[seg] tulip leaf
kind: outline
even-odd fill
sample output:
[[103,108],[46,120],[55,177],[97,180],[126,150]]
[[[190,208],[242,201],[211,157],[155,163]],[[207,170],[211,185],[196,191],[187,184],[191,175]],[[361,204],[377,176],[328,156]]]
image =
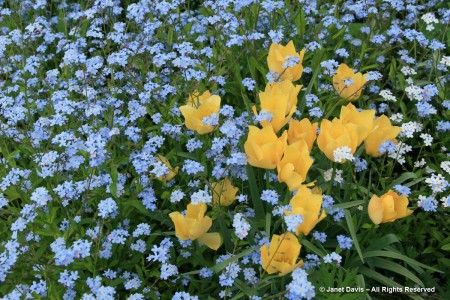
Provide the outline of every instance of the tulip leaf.
[[347,210],[345,210],[345,217],[348,227],[349,231],[353,241],[355,247],[362,262],[364,263],[364,259],[356,234],[355,229],[351,215],[349,211]]
[[266,232],[267,236],[270,236],[270,230],[271,224],[272,214],[268,212],[266,214],[266,223],[265,221],[266,228]]
[[335,208],[339,208],[344,209],[354,207],[360,205],[362,205],[367,202],[363,200],[358,200],[356,201],[347,202],[343,203],[335,204],[334,206]]
[[416,179],[417,177],[417,175],[415,173],[411,172],[408,172],[404,173],[399,177],[395,180],[390,183],[387,187],[387,189],[391,189],[394,186],[402,183],[406,181],[407,180],[412,179]]
[[114,166],[111,167],[111,172],[110,174],[111,178],[110,191],[111,195],[115,198],[117,197],[117,191],[118,173],[117,168]]
[[227,227],[225,223],[224,217],[220,217],[216,219],[218,221],[220,229],[220,232],[223,238],[224,245],[227,251],[232,251],[233,247],[232,240],[230,233],[230,231]]
[[442,271],[434,268],[421,263],[407,256],[391,251],[386,251],[378,250],[376,251],[369,251],[364,253],[364,257],[366,258],[375,257],[388,257],[402,260],[413,267],[418,267],[430,270],[434,272],[444,273]]
[[[403,288],[403,286],[387,277],[371,269],[364,266],[361,266],[359,270],[361,274],[362,274],[372,279],[381,283],[386,286]],[[423,300],[423,298],[417,295],[413,294],[408,294],[409,297],[413,299],[421,299]]]
[[365,250],[369,251],[372,250],[381,250],[390,245],[391,244],[400,242],[400,241],[395,234],[388,234],[386,235],[374,242],[367,248]]
[[312,251],[317,255],[321,257],[325,256],[326,254],[326,253],[315,246],[310,242],[306,239],[302,238],[304,239],[301,239],[300,243],[307,248]]
[[256,218],[258,220],[263,220],[265,216],[265,213],[262,201],[260,199],[260,195],[256,181],[256,179],[253,168],[249,165],[248,164],[246,168],[248,176],[248,181],[250,189],[251,201],[255,210]]
[[410,271],[401,265],[399,264],[386,259],[380,258],[371,258],[372,262],[376,265],[377,268],[380,268],[388,270],[394,272],[403,276],[423,287],[425,286],[423,282],[414,274]]
[[364,266],[361,266],[359,269],[360,273],[381,283],[387,286],[394,287],[402,287],[400,284],[392,280],[385,276],[384,276],[377,272],[371,269]]
[[422,177],[405,184],[405,186],[410,187],[426,179],[425,177]]
[[260,246],[255,246],[246,250],[227,259],[212,267],[211,270],[216,273],[218,273],[223,269],[227,267],[230,263],[232,263],[240,258],[245,256],[251,253],[256,250],[259,250]]

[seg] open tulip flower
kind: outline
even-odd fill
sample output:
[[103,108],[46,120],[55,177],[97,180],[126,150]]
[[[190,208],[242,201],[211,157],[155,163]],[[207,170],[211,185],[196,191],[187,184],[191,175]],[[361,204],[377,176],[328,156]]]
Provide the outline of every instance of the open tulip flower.
[[212,219],[205,215],[207,208],[205,203],[202,202],[196,205],[192,204],[188,204],[187,207],[186,216],[184,216],[179,212],[173,212],[168,215],[172,220],[175,226],[175,230],[176,236],[182,240],[196,240],[214,250],[217,250],[220,246],[222,241],[220,233],[206,233],[212,225]]
[[323,198],[321,192],[318,190],[314,189],[311,191],[306,185],[302,185],[298,190],[296,195],[291,199],[290,203],[292,210],[290,211],[286,210],[285,213],[286,215],[295,214],[299,214],[303,216],[303,222],[297,227],[296,232],[297,235],[301,234],[308,235],[313,228],[321,221],[326,217],[325,211],[321,209]]
[[365,147],[366,153],[374,157],[378,157],[382,155],[378,150],[381,145],[384,141],[391,141],[396,142],[395,138],[401,131],[401,127],[391,125],[391,122],[387,116],[383,115],[374,120],[374,128],[369,134],[365,140]]
[[287,143],[287,132],[285,131],[279,139],[273,130],[270,124],[262,129],[254,126],[249,126],[249,133],[246,141],[244,145],[245,152],[247,156],[249,164],[256,167],[267,169],[274,169],[281,159],[285,150]]
[[[266,111],[272,115],[271,121],[262,121],[260,122],[263,127],[271,124],[275,133],[276,133],[285,125],[289,122],[297,107],[297,96],[302,86],[294,86],[291,81],[286,80],[282,82],[276,82],[271,84],[267,84],[265,90],[259,94],[261,105],[260,104],[261,111]],[[253,105],[253,112],[257,115],[256,107]]]
[[[285,46],[278,44],[272,43],[269,49],[267,60],[268,66],[271,71],[281,74],[280,79],[285,80],[295,81],[301,78],[303,70],[302,62],[306,50],[303,50],[298,53],[296,52],[295,47],[292,41],[291,41]],[[291,57],[295,57],[298,62],[292,66],[286,66],[286,60]]]
[[408,209],[407,207],[409,203],[407,197],[398,195],[395,191],[389,190],[388,192],[380,197],[373,195],[369,202],[368,209],[368,213],[370,218],[374,224],[377,224],[395,221],[400,218],[406,217],[412,214],[413,210]]
[[333,85],[335,89],[338,93],[341,98],[351,101],[356,100],[360,97],[362,89],[366,82],[367,74],[363,74],[359,72],[355,74],[352,69],[345,64],[340,64],[333,78]]
[[358,137],[358,144],[359,146],[373,129],[374,125],[375,110],[366,110],[358,111],[355,106],[351,102],[346,106],[341,106],[340,119],[343,124],[347,124],[351,123],[357,125]]
[[296,268],[303,265],[303,260],[297,261],[300,253],[301,247],[297,237],[289,232],[282,235],[273,234],[269,248],[266,244],[260,248],[262,265],[263,269],[267,271],[268,274],[278,273],[278,275],[282,276],[291,272]]
[[312,124],[308,118],[305,118],[300,121],[294,120],[289,121],[288,136],[288,144],[292,144],[300,140],[306,141],[309,151],[311,152],[315,139],[316,141],[318,123],[314,123]]
[[185,120],[185,124],[188,129],[198,132],[200,134],[205,134],[213,131],[215,127],[211,125],[207,125],[203,123],[204,117],[211,117],[212,114],[219,114],[221,100],[220,96],[216,95],[211,95],[209,91],[207,91],[200,95],[197,93],[192,94],[189,98],[186,104],[179,108]]
[[317,140],[317,144],[319,148],[331,161],[335,161],[334,156],[334,151],[338,148],[345,146],[351,148],[351,154],[354,154],[358,146],[359,139],[358,128],[359,126],[352,123],[344,124],[339,118],[334,118],[333,121],[325,120],[327,119],[322,120],[320,128],[320,132]]
[[236,195],[239,190],[238,188],[232,185],[231,181],[227,178],[225,178],[225,179],[219,182],[215,182],[211,184],[211,187],[213,191],[213,202],[218,205],[223,206],[228,206],[233,203],[236,198]]
[[277,167],[278,173],[278,178],[280,182],[284,182],[287,184],[290,191],[293,191],[299,188],[306,178],[307,173],[313,162],[313,160],[310,156],[308,146],[305,141],[301,140],[287,146],[283,157]]

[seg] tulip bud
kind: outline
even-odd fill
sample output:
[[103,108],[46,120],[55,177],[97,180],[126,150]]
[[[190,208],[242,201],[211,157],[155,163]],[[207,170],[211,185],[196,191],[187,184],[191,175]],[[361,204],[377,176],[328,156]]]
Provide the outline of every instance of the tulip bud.
[[303,265],[303,260],[297,261],[301,249],[301,245],[296,236],[291,233],[286,233],[282,235],[273,234],[269,248],[266,244],[260,248],[262,265],[263,269],[267,271],[268,274],[278,273],[279,277],[292,272],[296,268]]
[[214,250],[216,250],[220,247],[222,240],[219,233],[206,233],[212,225],[212,221],[211,218],[205,215],[207,208],[206,204],[202,202],[196,205],[192,204],[188,204],[186,214],[184,217],[180,212],[173,212],[168,215],[172,220],[175,226],[175,235],[182,240],[190,239],[191,240],[196,240]]
[[319,135],[317,139],[317,143],[319,148],[331,161],[335,161],[334,155],[334,151],[339,148],[346,146],[351,150],[351,154],[354,154],[358,146],[359,137],[358,132],[358,126],[351,123],[344,125],[342,121],[335,117],[331,123],[329,120],[324,119],[321,124],[320,131]]
[[[291,40],[285,47],[279,44],[272,43],[270,47],[267,59],[267,63],[270,70],[279,74],[281,74],[280,79],[285,80],[295,81],[301,78],[303,70],[302,62],[306,50],[303,50],[298,53],[296,52],[295,47]],[[291,57],[297,57],[298,63],[292,66],[286,66],[286,60]]]
[[245,152],[247,156],[249,164],[256,167],[267,169],[274,169],[280,160],[285,150],[287,142],[287,134],[286,130],[279,139],[274,132],[270,124],[262,129],[260,129],[254,126],[249,126],[249,133],[246,141],[244,145]]
[[311,152],[315,139],[316,141],[318,123],[311,124],[308,118],[305,118],[300,121],[295,120],[291,120],[289,124],[288,133],[288,143],[291,144],[295,143],[296,141],[303,140],[307,143],[308,149]]
[[341,106],[340,118],[343,124],[354,124],[358,126],[357,128],[358,136],[358,140],[357,144],[359,146],[373,129],[374,125],[375,110],[366,110],[358,111],[353,104],[350,103],[346,106]]
[[287,146],[282,160],[280,162],[277,167],[278,173],[278,178],[280,182],[284,182],[287,184],[290,191],[293,191],[299,188],[306,178],[307,173],[313,162],[313,161],[308,150],[308,146],[305,141],[301,140]]
[[296,233],[297,235],[301,234],[308,235],[313,228],[322,220],[326,217],[325,211],[321,209],[323,199],[322,195],[319,190],[316,189],[312,191],[303,184],[299,189],[296,195],[291,199],[290,204],[292,208],[292,211],[285,211],[285,215],[295,214],[299,214],[303,216],[303,221],[297,228]]
[[236,195],[239,190],[238,188],[232,185],[231,181],[227,178],[219,182],[215,182],[211,184],[211,185],[213,192],[213,202],[218,205],[224,206],[228,206],[234,202],[236,198]]
[[[296,86],[287,80],[282,82],[276,82],[271,84],[267,84],[264,91],[259,93],[261,105],[260,106],[261,110],[270,113],[273,118],[269,121],[260,121],[260,124],[264,127],[271,124],[275,133],[276,133],[284,126],[288,123],[296,109],[297,99],[298,94],[302,86]],[[253,107],[253,112],[257,115],[256,107]]]
[[340,64],[333,78],[333,85],[335,89],[338,93],[340,97],[346,100],[351,101],[356,100],[360,97],[361,93],[363,87],[367,81],[366,79],[369,74],[363,74],[359,72],[355,74],[352,69],[345,64]]
[[372,156],[377,157],[383,155],[378,150],[381,145],[384,141],[392,141],[396,143],[395,137],[401,132],[401,128],[397,126],[392,126],[390,121],[388,117],[383,115],[374,120],[374,128],[368,135],[365,140],[365,147],[366,153]]
[[219,95],[211,95],[209,91],[207,91],[200,96],[199,93],[195,93],[189,96],[187,103],[179,108],[185,120],[185,124],[188,129],[198,132],[200,134],[205,134],[213,131],[215,127],[211,125],[207,125],[203,123],[204,118],[211,117],[212,114],[219,114],[221,100]]
[[374,194],[369,202],[368,209],[368,213],[370,218],[374,224],[377,224],[395,221],[400,218],[406,217],[413,213],[413,210],[408,209],[407,207],[409,203],[407,197],[398,195],[395,191],[389,190],[388,192],[380,197]]

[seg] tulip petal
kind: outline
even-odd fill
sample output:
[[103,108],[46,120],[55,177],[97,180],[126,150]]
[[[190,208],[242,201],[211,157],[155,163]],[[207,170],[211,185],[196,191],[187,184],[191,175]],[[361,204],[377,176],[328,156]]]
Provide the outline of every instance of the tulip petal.
[[368,207],[368,214],[370,218],[374,224],[380,224],[383,220],[383,207],[379,197],[375,195],[373,195],[369,202]]
[[194,240],[205,234],[209,229],[212,225],[212,219],[207,216],[196,222],[189,229],[189,239]]
[[175,226],[175,232],[177,237],[183,240],[185,240],[189,238],[189,227],[188,223],[183,215],[182,216],[180,212],[173,212],[169,214],[169,216],[174,224]]
[[215,232],[213,233],[206,233],[199,237],[198,240],[201,243],[205,245],[214,250],[216,250],[221,246],[222,242],[222,238],[220,234],[221,233]]

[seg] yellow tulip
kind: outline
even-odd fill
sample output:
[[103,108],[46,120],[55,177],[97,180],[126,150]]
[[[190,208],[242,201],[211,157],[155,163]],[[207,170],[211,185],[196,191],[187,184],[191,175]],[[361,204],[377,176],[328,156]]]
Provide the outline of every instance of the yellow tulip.
[[358,132],[358,126],[352,123],[344,124],[339,118],[334,118],[332,122],[328,120],[324,119],[321,124],[320,129],[319,135],[317,139],[317,143],[320,150],[332,161],[334,161],[334,155],[333,153],[337,148],[345,146],[349,147],[351,149],[351,153],[354,154],[358,146],[359,137]]
[[365,140],[365,147],[366,153],[372,156],[377,157],[383,155],[378,150],[381,144],[385,141],[392,141],[396,143],[396,139],[397,135],[401,132],[401,128],[397,126],[392,126],[390,121],[388,117],[383,115],[374,120],[374,127],[373,131],[369,133],[369,134]]
[[287,134],[286,130],[279,139],[274,132],[270,124],[262,129],[260,129],[254,126],[249,126],[249,133],[246,141],[244,147],[248,159],[248,163],[253,166],[266,169],[274,169],[281,159],[286,147],[287,141]]
[[282,235],[273,234],[269,248],[266,244],[260,248],[261,255],[262,267],[269,274],[278,273],[279,277],[292,272],[295,268],[303,266],[303,260],[297,261],[301,249],[301,245],[296,236],[291,233],[286,233]]
[[[333,77],[333,85],[335,89],[338,93],[340,97],[346,100],[352,101],[357,99],[360,97],[361,93],[363,87],[367,81],[366,79],[369,74],[363,74],[359,72],[355,74],[352,69],[345,64],[340,64],[337,70],[335,75]],[[345,80],[351,80],[351,82],[347,87]]]
[[199,93],[195,93],[190,96],[186,104],[179,108],[185,120],[185,124],[188,129],[198,132],[200,134],[205,134],[213,131],[215,126],[206,125],[202,122],[205,117],[209,117],[213,114],[219,114],[221,100],[220,96],[216,95],[211,95],[209,91],[205,91],[201,96]]
[[306,178],[307,173],[313,162],[313,160],[310,156],[308,146],[304,140],[301,140],[287,146],[283,157],[277,167],[278,173],[278,180],[287,184],[290,191],[293,191],[299,188]]
[[317,131],[318,123],[311,124],[308,118],[305,118],[300,121],[294,120],[289,121],[288,136],[288,143],[291,144],[295,143],[296,141],[303,140],[307,143],[309,152],[311,151],[315,140],[316,140]]
[[[298,53],[296,52],[295,47],[292,41],[291,41],[285,46],[278,44],[272,43],[269,49],[267,60],[268,66],[270,70],[275,72],[281,74],[280,79],[285,80],[295,81],[301,78],[303,70],[302,61],[306,50],[303,50]],[[294,56],[299,58],[299,63],[291,67],[286,68],[282,67],[285,62],[287,56]]]
[[[268,111],[273,117],[271,121],[261,121],[260,124],[264,127],[271,124],[275,133],[277,133],[282,127],[288,123],[296,109],[297,99],[298,94],[302,86],[294,86],[291,81],[286,80],[282,82],[276,82],[271,84],[267,84],[265,91],[259,93],[261,105],[260,107],[261,111]],[[257,114],[255,105],[253,107],[253,113]]]
[[232,185],[231,181],[227,178],[219,182],[215,182],[211,184],[211,185],[213,192],[213,202],[216,204],[223,206],[228,206],[233,203],[236,198],[236,195],[239,190],[238,188]]
[[212,225],[212,219],[205,215],[207,208],[206,203],[201,203],[197,204],[188,204],[187,207],[186,216],[184,216],[179,212],[173,212],[168,215],[172,220],[175,226],[175,235],[182,240],[190,239],[191,240],[196,240],[212,249],[216,250],[220,247],[222,240],[220,234],[216,232],[214,233],[206,233]]
[[327,216],[324,210],[321,211],[321,207],[323,199],[319,189],[315,189],[312,191],[303,184],[298,190],[297,194],[291,199],[290,204],[292,208],[292,211],[285,211],[285,215],[298,214],[303,215],[303,222],[297,227],[296,232],[297,235],[301,234],[308,235],[313,228],[322,220]]
[[369,202],[368,209],[368,213],[370,218],[374,224],[377,224],[395,221],[397,219],[401,218],[406,217],[413,213],[413,210],[408,209],[407,207],[409,203],[407,197],[398,195],[395,191],[389,190],[388,192],[380,197],[374,194]]
[[158,155],[158,159],[168,167],[169,173],[168,175],[164,176],[157,177],[158,180],[164,181],[169,181],[178,173],[179,167],[173,168],[167,158],[161,155]]
[[355,106],[351,102],[346,106],[341,106],[340,119],[344,125],[351,123],[357,125],[358,137],[358,145],[360,145],[372,130],[374,126],[375,110],[366,110],[358,111]]

